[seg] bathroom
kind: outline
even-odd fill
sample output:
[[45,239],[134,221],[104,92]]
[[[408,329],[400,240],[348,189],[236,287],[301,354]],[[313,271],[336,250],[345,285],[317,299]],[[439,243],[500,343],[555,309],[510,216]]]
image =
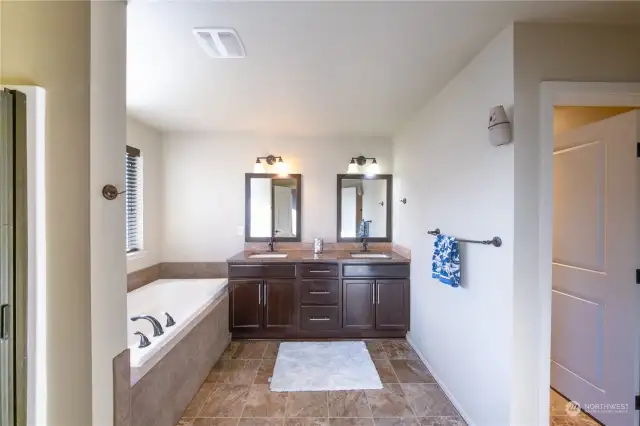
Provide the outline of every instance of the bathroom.
[[[151,38],[170,46],[179,31],[165,34],[160,31],[176,13],[192,16],[186,6],[135,2],[128,7],[127,178],[126,184],[128,295],[128,329],[131,370],[131,425],[202,426],[212,419],[242,422],[298,421],[315,418],[320,422],[382,424],[395,417],[459,425],[463,421],[405,338],[409,325],[410,250],[393,242],[398,212],[409,203],[394,180],[392,139],[383,132],[364,132],[355,130],[364,117],[335,121],[340,111],[317,111],[316,122],[305,122],[284,91],[279,100],[276,87],[286,84],[286,77],[262,76],[262,84],[274,83],[272,112],[265,116],[250,108],[251,94],[238,92],[237,106],[208,101],[201,93],[223,90],[238,91],[249,80],[228,75],[251,64],[258,39],[243,28],[247,11],[269,7],[238,9],[216,5],[205,10],[230,13],[226,26],[237,27],[246,58],[211,58],[199,44],[195,21],[184,22],[187,38],[180,58],[146,51]],[[194,61],[214,75],[200,81],[202,90],[172,95],[172,86],[158,86],[183,63]],[[309,349],[327,365],[298,366],[304,374],[277,358],[282,342],[301,358]],[[292,376],[307,377],[308,383],[296,383]],[[183,102],[199,104],[202,108],[185,108]],[[157,101],[174,96],[173,103]],[[234,408],[225,404],[226,399],[234,400]],[[156,405],[162,410],[144,409]]]
[[[638,2],[270,2],[130,0],[82,2],[0,2],[1,45],[0,254],[0,284],[0,424],[27,426],[189,426],[277,424],[456,425],[574,425],[583,419],[581,406],[550,395],[552,344],[553,218],[554,107],[637,107],[640,37]],[[432,259],[445,235],[458,238],[461,274],[457,288]],[[619,401],[626,409],[606,425],[638,423],[633,398],[640,393],[639,380],[630,380]],[[624,268],[616,268],[633,293],[639,289]],[[637,167],[635,140],[626,165]],[[568,242],[601,234],[586,231]],[[571,396],[587,410],[598,406]],[[613,313],[639,312],[608,306]],[[617,371],[631,371],[629,365],[616,363]],[[252,202],[264,215],[253,215]]]

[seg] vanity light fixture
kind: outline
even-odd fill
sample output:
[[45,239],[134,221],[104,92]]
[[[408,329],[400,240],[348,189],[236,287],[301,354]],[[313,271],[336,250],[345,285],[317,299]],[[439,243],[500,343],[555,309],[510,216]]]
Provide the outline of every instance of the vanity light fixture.
[[275,169],[279,176],[283,177],[288,176],[288,167],[281,156],[268,155],[264,157],[257,157],[254,166],[254,173],[265,173],[265,169],[263,164],[261,160],[265,160],[266,163],[270,166],[274,166]]
[[[375,157],[368,157],[361,156],[357,157],[352,157],[346,174],[356,174],[360,173],[360,167],[366,166],[365,170],[365,175],[370,176],[379,174],[379,166]],[[367,160],[372,160],[371,164],[366,167]]]
[[265,169],[260,159],[261,158],[257,158],[255,163],[254,166],[253,172],[256,173],[265,173]]

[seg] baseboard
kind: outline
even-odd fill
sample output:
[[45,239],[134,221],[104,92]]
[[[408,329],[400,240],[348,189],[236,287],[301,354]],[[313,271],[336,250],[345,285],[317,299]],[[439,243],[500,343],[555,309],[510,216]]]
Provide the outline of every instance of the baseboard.
[[444,383],[441,379],[438,374],[429,363],[426,358],[416,347],[416,346],[412,340],[410,333],[407,333],[406,338],[407,341],[417,354],[420,359],[425,365],[429,370],[437,383],[449,399],[468,426],[477,426],[470,417],[462,407],[453,394]]

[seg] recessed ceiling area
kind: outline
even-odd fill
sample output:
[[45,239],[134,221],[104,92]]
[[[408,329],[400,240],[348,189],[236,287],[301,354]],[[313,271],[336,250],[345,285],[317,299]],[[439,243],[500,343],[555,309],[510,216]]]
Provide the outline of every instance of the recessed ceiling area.
[[[235,133],[276,136],[391,136],[434,96],[502,29],[514,21],[631,22],[640,18],[639,3],[546,2],[231,2],[133,0],[128,7],[127,104],[129,114],[163,131]],[[207,56],[193,35],[193,28],[231,28],[238,32],[247,57],[240,59],[218,59]]]

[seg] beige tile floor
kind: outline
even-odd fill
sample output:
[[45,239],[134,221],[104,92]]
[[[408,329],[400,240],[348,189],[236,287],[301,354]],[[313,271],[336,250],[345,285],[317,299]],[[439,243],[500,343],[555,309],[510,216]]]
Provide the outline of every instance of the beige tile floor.
[[569,401],[556,391],[551,388],[550,405],[550,426],[598,426],[601,424],[582,412],[577,416],[571,416],[566,412],[566,407]]
[[464,422],[412,348],[403,340],[387,340],[383,341],[368,341],[367,346],[383,383],[383,389],[327,392],[270,392],[268,383],[273,371],[279,343],[263,341],[231,342],[184,413],[178,426],[463,426]]

